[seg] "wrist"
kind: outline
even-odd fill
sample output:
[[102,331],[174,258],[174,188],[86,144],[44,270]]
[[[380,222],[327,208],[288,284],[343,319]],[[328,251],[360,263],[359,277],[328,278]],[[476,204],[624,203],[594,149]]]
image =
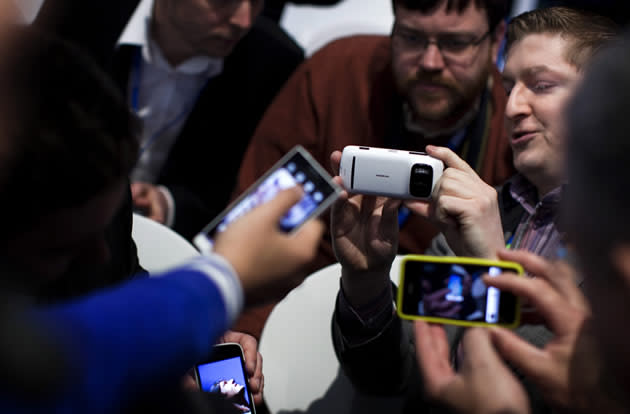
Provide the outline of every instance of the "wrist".
[[349,304],[355,308],[359,308],[367,304],[372,302],[377,298],[381,296],[385,290],[391,291],[391,285],[389,273],[389,268],[380,270],[362,271],[351,271],[342,267],[341,288]]

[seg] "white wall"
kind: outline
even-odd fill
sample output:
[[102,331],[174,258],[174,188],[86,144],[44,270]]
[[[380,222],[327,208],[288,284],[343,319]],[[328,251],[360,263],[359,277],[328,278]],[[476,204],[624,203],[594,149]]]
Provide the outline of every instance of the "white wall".
[[364,34],[368,33],[389,34],[393,21],[393,13],[391,7],[391,0],[345,0],[333,6],[304,6],[287,4],[279,23],[305,50],[306,55],[308,56],[325,44],[336,38],[354,34]]
[[[13,0],[17,5],[22,12],[25,17],[27,22],[29,23],[33,21],[42,5],[44,0]],[[89,1],[91,0],[84,0]]]

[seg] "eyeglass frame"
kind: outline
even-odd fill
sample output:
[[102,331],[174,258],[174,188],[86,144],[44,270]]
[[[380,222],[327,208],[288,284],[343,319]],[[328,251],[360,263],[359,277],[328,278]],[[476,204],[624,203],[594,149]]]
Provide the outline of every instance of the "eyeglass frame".
[[475,39],[465,42],[460,52],[448,51],[448,45],[445,49],[439,36],[441,36],[443,40],[445,36],[458,36],[461,34],[452,33],[440,34],[432,36],[428,36],[421,32],[402,26],[395,22],[392,31],[392,38],[397,38],[405,42],[410,42],[410,39],[404,39],[401,35],[400,28],[410,34],[421,38],[423,46],[419,47],[413,47],[408,44],[403,46],[407,49],[414,49],[414,52],[420,56],[425,53],[428,48],[431,44],[435,45],[443,58],[448,61],[453,61],[457,62],[459,58],[462,58],[470,50],[477,47],[488,37],[492,34],[492,30],[489,29]]

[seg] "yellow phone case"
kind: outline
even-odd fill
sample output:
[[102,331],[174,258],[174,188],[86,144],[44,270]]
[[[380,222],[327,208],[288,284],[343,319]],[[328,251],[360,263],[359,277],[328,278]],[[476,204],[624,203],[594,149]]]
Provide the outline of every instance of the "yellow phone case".
[[433,323],[447,324],[470,327],[473,326],[500,326],[508,328],[516,328],[520,323],[520,297],[516,297],[516,305],[514,322],[510,324],[490,323],[483,321],[470,321],[431,316],[421,316],[403,313],[403,298],[404,294],[403,289],[405,278],[405,268],[407,262],[412,261],[427,263],[440,263],[464,265],[476,265],[488,267],[493,266],[506,270],[514,271],[517,275],[522,276],[524,271],[521,265],[515,262],[485,259],[469,257],[441,256],[413,255],[405,255],[400,262],[400,275],[399,286],[397,296],[397,313],[400,318],[411,320],[422,320]]

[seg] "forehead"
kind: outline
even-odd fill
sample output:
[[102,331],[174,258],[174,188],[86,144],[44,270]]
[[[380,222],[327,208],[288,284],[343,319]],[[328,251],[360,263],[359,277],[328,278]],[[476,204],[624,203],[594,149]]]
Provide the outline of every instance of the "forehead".
[[395,16],[396,22],[405,26],[428,33],[468,32],[477,33],[481,33],[489,28],[486,11],[477,7],[474,1],[470,1],[467,7],[460,12],[455,7],[447,11],[447,1],[443,1],[440,5],[426,14],[416,10],[410,10],[401,5],[396,5]]
[[568,50],[570,43],[567,39],[558,34],[542,33],[544,34],[531,34],[526,36],[511,47],[506,59],[503,76],[509,78],[517,78],[523,75],[527,71],[535,67],[546,67],[556,72],[567,74],[577,74],[577,68],[567,61],[567,56]]

